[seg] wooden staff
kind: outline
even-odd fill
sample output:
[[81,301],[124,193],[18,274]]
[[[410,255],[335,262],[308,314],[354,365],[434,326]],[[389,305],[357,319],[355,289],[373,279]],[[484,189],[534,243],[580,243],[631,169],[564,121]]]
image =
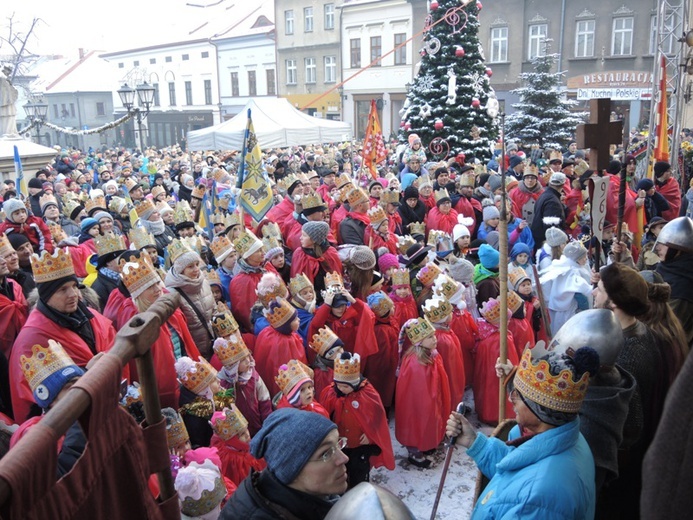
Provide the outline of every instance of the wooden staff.
[[[629,109],[625,110],[623,129],[624,127],[623,148],[623,162],[620,174],[619,194],[618,205],[617,230],[617,241],[619,245],[622,241],[622,233],[625,208],[627,183],[627,176],[626,172],[627,166],[625,158],[628,146],[630,130],[629,119]],[[622,253],[618,252],[615,255],[615,262],[621,262]]]
[[[499,251],[500,255],[499,266],[500,298],[500,360],[501,364],[507,364],[507,349],[508,317],[507,312],[508,308],[507,299],[508,237],[507,208],[506,173],[504,165],[505,161],[505,136],[504,131],[505,113],[500,113],[502,138],[501,141],[502,146],[501,163],[501,201],[499,231]],[[504,383],[504,378],[499,378],[499,423],[504,420],[506,412],[506,395]]]

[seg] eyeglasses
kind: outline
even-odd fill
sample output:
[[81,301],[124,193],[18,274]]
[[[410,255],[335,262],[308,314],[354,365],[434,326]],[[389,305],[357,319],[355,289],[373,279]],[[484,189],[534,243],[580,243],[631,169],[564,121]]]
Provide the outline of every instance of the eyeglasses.
[[324,462],[324,463],[328,462],[332,459],[335,454],[337,450],[342,451],[346,447],[347,443],[347,438],[343,437],[340,437],[337,444],[333,446],[326,451],[318,458],[309,462]]

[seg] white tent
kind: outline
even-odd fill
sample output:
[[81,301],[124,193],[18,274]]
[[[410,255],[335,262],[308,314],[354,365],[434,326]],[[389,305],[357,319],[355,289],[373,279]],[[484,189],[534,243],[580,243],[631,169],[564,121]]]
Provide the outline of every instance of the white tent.
[[262,98],[258,99],[250,99],[240,113],[231,119],[218,125],[189,132],[187,136],[187,146],[189,150],[242,150],[244,135],[247,124],[248,109],[250,109],[252,121],[259,145],[263,149],[320,143],[340,142],[350,140],[352,135],[351,125],[347,123],[317,118],[306,114],[296,109],[284,98]]

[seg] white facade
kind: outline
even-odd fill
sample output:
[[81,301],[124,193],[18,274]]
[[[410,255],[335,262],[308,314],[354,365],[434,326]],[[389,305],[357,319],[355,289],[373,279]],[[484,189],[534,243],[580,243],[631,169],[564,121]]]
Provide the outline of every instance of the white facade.
[[[371,99],[375,99],[378,104],[383,136],[387,138],[398,131],[400,119],[399,112],[406,97],[406,85],[413,77],[414,49],[410,40],[414,31],[412,21],[412,3],[403,0],[370,1],[345,3],[342,7],[342,76],[344,83],[344,121],[351,123],[357,139],[363,138]],[[388,54],[377,65],[368,67],[374,58]],[[407,42],[401,49],[390,52],[403,42]],[[362,69],[366,69],[353,79],[348,79]]]

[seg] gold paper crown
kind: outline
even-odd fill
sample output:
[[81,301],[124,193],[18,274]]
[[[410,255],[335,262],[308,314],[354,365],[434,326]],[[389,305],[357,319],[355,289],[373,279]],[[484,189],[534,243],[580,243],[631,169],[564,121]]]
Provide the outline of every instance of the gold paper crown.
[[444,231],[436,229],[429,230],[427,245],[435,247],[441,242],[445,241],[446,239],[450,239],[450,235]]
[[550,154],[549,161],[549,162],[557,160],[559,160],[563,163],[563,156],[561,152],[557,150],[552,150]]
[[227,229],[237,225],[241,225],[241,219],[240,214],[234,212],[226,215],[224,225],[225,223],[225,229]]
[[325,288],[329,288],[333,286],[338,286],[343,287],[343,279],[340,273],[334,271],[325,275]]
[[112,196],[110,200],[108,207],[109,211],[117,214],[122,212],[120,211],[127,207],[127,202],[124,198],[116,196]]
[[175,448],[189,442],[189,436],[187,429],[183,420],[179,413],[176,412],[176,418],[166,417],[167,422],[166,427],[167,444],[169,448]]
[[253,233],[248,230],[243,230],[234,242],[234,246],[239,255],[239,256],[243,257],[251,248],[259,242],[261,243],[257,237]]
[[279,366],[278,374],[275,378],[275,382],[285,396],[289,394],[296,385],[304,383],[308,380],[313,380],[314,373],[313,370],[298,360],[292,359],[285,365]]
[[220,235],[215,237],[210,246],[211,251],[215,258],[219,263],[223,261],[231,252],[235,251],[234,247],[229,238],[225,235]]
[[523,177],[528,176],[532,176],[539,177],[539,170],[536,164],[530,164],[530,166],[525,168],[523,175]]
[[435,330],[432,324],[425,318],[417,318],[416,322],[406,327],[405,332],[407,336],[413,345],[418,345],[425,339],[430,336],[435,335]]
[[151,193],[153,197],[153,199],[156,199],[159,195],[166,194],[166,189],[162,186],[156,185],[151,189]]
[[104,235],[98,235],[94,237],[94,241],[98,256],[103,256],[111,253],[120,251],[121,252],[127,250],[124,237],[119,235],[115,235],[112,231]]
[[207,279],[210,285],[216,285],[220,287],[222,286],[221,281],[218,273],[216,270],[212,269],[213,270],[206,271],[204,272]]
[[340,339],[327,325],[319,329],[318,333],[313,335],[308,345],[321,357],[326,357],[326,355],[333,347],[336,342],[340,340]]
[[382,291],[379,291],[382,297],[377,299],[372,305],[369,300],[369,306],[378,317],[382,317],[394,309],[394,303],[386,293]]
[[475,176],[470,174],[462,174],[460,177],[459,183],[460,187],[472,187],[472,189],[475,185]]
[[434,196],[436,203],[443,199],[450,199],[450,196],[447,189],[446,188],[442,188],[434,192]]
[[353,185],[350,183],[338,189],[336,194],[332,196],[334,197],[334,199],[338,202],[345,202],[347,199],[348,193],[353,189]]
[[48,282],[75,275],[74,268],[71,257],[64,248],[56,248],[54,253],[50,254],[44,250],[40,256],[32,254],[30,260],[35,282],[38,284]]
[[525,279],[529,279],[527,274],[525,270],[521,267],[516,267],[508,272],[508,280],[514,289],[517,290],[518,288],[518,284],[521,280]]
[[262,237],[281,237],[281,231],[279,225],[275,222],[267,222],[262,229]]
[[129,237],[131,244],[133,244],[137,250],[141,250],[143,248],[148,246],[152,247],[156,247],[156,241],[153,235],[146,230],[142,227],[137,227],[131,229],[129,233]]
[[349,203],[352,207],[361,203],[368,202],[369,198],[365,191],[361,188],[357,187],[350,190],[347,195],[347,199]]
[[232,406],[232,408],[224,408],[223,412],[224,416],[223,418],[218,418],[212,422],[212,427],[217,436],[223,440],[227,441],[243,433],[248,427],[248,422],[240,411],[236,406]]
[[400,202],[400,195],[398,191],[388,189],[383,191],[380,198],[380,202],[383,204],[391,203],[394,204]]
[[513,314],[524,305],[524,301],[521,298],[516,292],[511,290],[512,291],[508,291],[507,300],[507,307]]
[[300,173],[297,173],[297,177],[302,184],[305,185],[309,185],[310,183],[309,177],[308,177],[306,173],[302,172],[298,172]]
[[250,353],[241,335],[230,334],[228,338],[229,339],[219,338],[214,342],[213,349],[223,366],[231,366],[246,358]]
[[226,338],[239,330],[239,326],[233,315],[229,312],[225,312],[214,315],[211,320],[214,332],[218,337]]
[[413,235],[417,234],[421,235],[425,235],[425,229],[426,227],[424,222],[413,222],[409,224],[409,229],[411,234]]
[[423,307],[425,317],[430,321],[434,323],[438,323],[442,321],[452,314],[453,310],[453,306],[447,300],[438,298],[432,298],[426,301]]
[[410,286],[410,271],[406,268],[398,268],[393,271],[391,275],[392,281],[392,287],[403,286]]
[[387,215],[384,210],[380,205],[377,205],[372,207],[368,210],[367,214],[371,222],[371,224],[375,224],[380,223],[388,219]]
[[224,213],[219,211],[215,211],[213,215],[211,216],[211,220],[212,224],[216,226],[217,224],[224,225],[225,223],[225,215]]
[[589,164],[583,159],[579,159],[577,162],[576,166],[574,168],[574,174],[578,177],[582,176],[589,168]]
[[228,175],[228,174],[225,169],[219,168],[215,168],[212,173],[212,177],[215,181],[220,182],[224,179],[224,177]]
[[205,186],[201,184],[197,184],[193,189],[191,193],[191,197],[201,200],[203,199],[206,191],[206,187]]
[[308,209],[312,209],[318,207],[325,206],[324,202],[320,194],[316,192],[312,192],[304,195],[301,199],[301,205],[304,211]]
[[[263,306],[267,307],[270,303],[278,298],[288,298],[288,291],[282,280],[279,276],[272,273],[268,273],[262,276],[261,283],[257,287],[255,291],[259,301],[261,302]],[[261,290],[257,288],[262,287]]]
[[152,211],[157,211],[155,206],[150,200],[146,199],[141,202],[135,206],[136,214],[137,212],[138,217],[142,218],[145,213]]
[[416,242],[411,235],[401,236],[397,237],[397,250],[401,255],[405,255],[407,250],[413,245],[417,243]]
[[171,264],[173,264],[177,258],[179,258],[183,254],[191,252],[194,252],[188,241],[184,241],[180,239],[174,239],[172,243],[167,247]]
[[105,197],[100,195],[92,199],[88,199],[85,203],[85,208],[87,213],[91,214],[97,210],[101,210],[106,211],[108,206]]
[[289,285],[289,290],[292,296],[296,296],[304,289],[309,287],[313,288],[313,285],[308,277],[304,273],[300,273],[292,278],[291,279]]
[[267,237],[263,238],[262,242],[266,252],[268,252],[273,249],[282,248],[283,252],[282,244],[277,237],[271,236],[273,237]]
[[[63,229],[61,225],[55,222],[47,221],[46,224],[51,234],[51,236],[56,244],[67,238],[67,236]],[[0,248],[0,255],[6,256],[7,252],[3,253],[4,248]]]
[[39,204],[42,209],[46,204],[47,204],[51,203],[57,206],[58,206],[58,204],[56,198],[51,194],[44,194],[46,195],[42,195],[39,199]]
[[426,287],[432,286],[437,276],[443,272],[438,265],[432,262],[428,262],[424,267],[420,269],[416,275],[417,279]]
[[282,190],[287,191],[297,182],[300,182],[300,180],[295,174],[291,173],[282,178],[279,182],[279,186]]
[[360,358],[359,354],[352,354],[348,359],[345,353],[344,356],[334,360],[334,371],[333,378],[336,382],[354,385],[359,384],[361,380],[360,367]]
[[[125,179],[124,184],[129,194],[134,188],[135,189],[138,185],[139,184],[137,180],[131,177],[129,177]],[[130,168],[123,168],[120,173],[126,173],[127,170],[130,170]]]
[[344,186],[351,185],[352,183],[352,178],[346,173],[341,173],[336,179],[335,181],[337,189],[341,190]]
[[498,325],[500,322],[501,311],[500,302],[493,298],[483,303],[482,307],[480,310],[480,312],[486,321],[494,325]]
[[4,233],[0,233],[0,256],[4,257],[14,252],[15,251],[13,247]]
[[29,384],[32,392],[50,376],[55,373],[76,365],[72,359],[65,351],[59,342],[49,339],[47,347],[37,344],[32,346],[30,356],[20,355],[20,362],[25,378]]
[[217,371],[201,356],[197,362],[193,361],[192,365],[185,370],[179,377],[180,382],[190,391],[197,395],[201,393],[215,381],[217,377]]
[[449,276],[445,274],[441,274],[435,279],[434,286],[434,293],[437,295],[449,300],[451,298],[457,293],[460,288],[458,282],[457,282]]
[[487,173],[487,166],[482,163],[478,164],[477,164],[474,169],[476,175],[481,175]]
[[217,203],[219,207],[223,210],[228,211],[228,209],[231,199],[229,196],[222,196],[224,197],[219,197]]
[[185,222],[193,222],[193,211],[187,201],[182,200],[177,203],[173,213],[173,219],[175,225],[181,224]]
[[159,283],[161,279],[153,265],[149,254],[142,254],[139,259],[127,262],[122,257],[119,262],[121,269],[120,275],[126,287],[133,297],[139,296],[143,290],[155,283]]
[[277,298],[276,301],[279,305],[275,306],[270,305],[268,310],[265,310],[265,314],[271,326],[276,329],[289,322],[294,317],[296,310],[288,301],[283,298]]
[[70,218],[72,213],[79,207],[83,207],[82,206],[79,201],[75,199],[64,199],[63,206],[63,213],[65,217]]
[[522,396],[549,409],[565,413],[578,414],[588,386],[590,374],[586,371],[578,381],[574,381],[571,369],[565,369],[555,376],[551,374],[549,362],[543,359],[533,365],[532,358],[532,349],[526,349],[522,357],[514,379],[514,386]]

